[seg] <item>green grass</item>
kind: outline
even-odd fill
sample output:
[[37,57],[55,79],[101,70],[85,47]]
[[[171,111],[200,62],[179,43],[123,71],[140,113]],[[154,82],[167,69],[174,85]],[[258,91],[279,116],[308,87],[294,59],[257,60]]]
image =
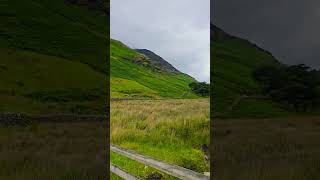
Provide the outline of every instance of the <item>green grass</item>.
[[[13,88],[18,90],[18,93],[29,91],[36,89],[51,90],[59,89],[63,87],[87,89],[96,88],[103,88],[99,86],[106,80],[105,75],[94,70],[87,65],[79,62],[75,62],[60,58],[36,53],[28,51],[0,49],[1,63],[1,79],[0,83],[1,88]],[[81,77],[81,74],[86,74],[86,76]]]
[[0,112],[48,113],[79,113],[100,114],[105,112],[106,104],[104,100],[108,91],[108,77],[104,74],[108,71],[107,64],[107,46],[108,28],[107,17],[99,12],[88,9],[84,7],[68,4],[63,0],[52,1],[48,0],[28,0],[24,1],[12,0],[5,0],[0,3],[0,97],[1,103],[0,108]]
[[[257,118],[278,117],[292,116],[294,113],[289,112],[278,104],[274,102],[271,100],[251,99],[245,99],[238,104],[230,114],[229,117],[248,117]],[[264,114],[260,112],[264,110]]]
[[51,1],[49,0],[28,0],[22,2],[18,0],[3,0],[0,5],[1,16],[0,17],[0,47],[11,47],[15,49],[24,49],[50,55],[65,57],[67,59],[88,64],[94,68],[106,73],[107,41],[108,34],[107,29],[108,25],[106,16],[103,16],[94,11],[87,10],[74,5],[67,5],[64,0]]
[[[190,88],[188,85],[195,80],[191,77],[187,75],[182,73],[178,74],[162,73],[156,72],[147,67],[133,63],[129,59],[136,57],[143,56],[125,45],[118,41],[111,40],[110,49],[111,59],[110,65],[111,80],[111,94],[115,96],[136,96],[147,97],[156,95],[161,97],[170,98],[197,98],[198,96],[192,93]],[[126,88],[130,91],[127,93],[123,91],[119,90],[119,83],[113,82],[115,80],[120,78],[124,81],[130,81],[125,83]],[[130,93],[131,88],[134,91],[139,91],[139,93]],[[140,90],[136,90],[138,85]],[[131,82],[135,81],[136,83]]]
[[135,100],[115,102],[111,102],[110,126],[111,132],[111,143],[163,161],[181,166],[202,173],[209,170],[209,165],[205,162],[203,153],[200,149],[201,145],[205,144],[209,145],[209,99],[181,99],[179,100]]
[[65,122],[63,123],[45,123],[33,124],[27,127],[14,127],[0,128],[0,180],[15,180],[24,179],[28,180],[41,179],[52,179],[67,180],[74,179],[87,180],[106,179],[106,159],[107,155],[106,140],[106,123],[96,122],[83,122],[71,123]]
[[124,180],[122,178],[113,173],[110,173],[110,179],[113,180]]
[[[140,178],[145,179],[151,174],[157,173],[161,174],[163,179],[178,179],[169,175],[159,171],[151,167],[145,165],[138,162],[112,152],[111,151],[110,157],[111,157],[110,161],[114,164],[117,164],[117,166],[135,176]],[[115,176],[114,179],[117,179]]]
[[7,102],[0,105],[0,111],[7,112],[21,112],[30,113],[45,112],[49,113],[60,112],[73,112],[72,108],[77,108],[77,106],[83,106],[88,108],[89,113],[97,113],[102,112],[104,104],[100,99],[106,97],[106,85],[103,85],[107,80],[105,75],[92,69],[87,65],[77,62],[67,60],[57,57],[39,54],[34,52],[17,50],[0,49],[1,62],[0,79],[0,98],[2,102]]
[[111,77],[110,84],[111,82],[110,86],[111,90],[110,89],[111,95],[111,97],[155,97],[153,98],[157,97],[157,92],[147,87],[142,85],[135,81],[131,80],[124,79],[120,78]]

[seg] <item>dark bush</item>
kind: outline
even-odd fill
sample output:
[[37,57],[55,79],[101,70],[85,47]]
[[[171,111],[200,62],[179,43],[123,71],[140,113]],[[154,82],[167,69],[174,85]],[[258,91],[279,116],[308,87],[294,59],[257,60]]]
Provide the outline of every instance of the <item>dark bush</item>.
[[205,97],[205,96],[209,96],[210,92],[210,84],[209,84],[205,82],[193,82],[189,84],[189,86],[194,93]]
[[256,69],[253,73],[253,78],[262,85],[263,92],[272,97],[276,101],[286,104],[291,107],[296,111],[307,111],[319,105],[320,95],[320,72],[316,70],[312,70],[310,67],[300,64],[301,65],[284,66],[280,67],[272,66],[263,66]]

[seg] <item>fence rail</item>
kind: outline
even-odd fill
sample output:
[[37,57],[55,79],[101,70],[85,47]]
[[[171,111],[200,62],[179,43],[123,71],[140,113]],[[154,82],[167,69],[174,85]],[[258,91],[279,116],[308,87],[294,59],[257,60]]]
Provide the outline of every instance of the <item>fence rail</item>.
[[112,164],[110,166],[110,171],[117,175],[118,176],[126,180],[139,180],[139,178],[136,178],[138,177],[132,175],[124,170],[123,170],[120,168]]
[[110,149],[114,152],[121,155],[125,156],[131,159],[154,168],[175,177],[186,180],[209,180],[210,178],[211,177],[205,175],[185,168],[175,165],[168,164],[161,161],[159,161],[147,156],[141,155],[133,151],[118,147],[117,146],[111,145]]

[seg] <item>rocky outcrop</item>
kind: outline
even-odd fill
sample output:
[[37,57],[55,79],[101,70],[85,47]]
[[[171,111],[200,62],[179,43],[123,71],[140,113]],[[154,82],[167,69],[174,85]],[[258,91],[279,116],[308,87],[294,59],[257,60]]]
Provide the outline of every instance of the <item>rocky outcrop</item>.
[[182,73],[179,71],[175,68],[169,63],[161,57],[153,52],[149,50],[145,49],[136,49],[136,51],[144,55],[149,58],[150,63],[150,67],[155,70],[170,73]]

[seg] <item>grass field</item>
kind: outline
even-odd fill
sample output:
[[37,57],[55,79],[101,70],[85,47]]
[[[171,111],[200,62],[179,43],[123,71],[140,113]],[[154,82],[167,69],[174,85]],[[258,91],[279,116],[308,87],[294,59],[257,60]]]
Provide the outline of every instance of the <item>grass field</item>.
[[320,133],[320,117],[296,117],[294,118],[253,119],[216,119],[213,124],[213,147],[214,157],[212,157],[214,165],[213,167],[215,179],[220,180],[232,180],[236,178],[238,180],[311,180],[320,179],[320,145],[319,141]]
[[[111,132],[111,143],[125,148],[133,150],[141,154],[147,155],[163,161],[181,166],[203,173],[209,170],[209,164],[205,162],[204,154],[200,149],[201,145],[205,144],[209,144],[210,123],[209,116],[209,99],[183,99],[169,100],[135,100],[111,102],[110,126]],[[116,164],[130,172],[143,177],[141,170],[137,172],[137,165],[130,165],[129,161],[112,153],[111,156],[111,162]]]
[[55,179],[64,180],[91,180],[106,179],[106,170],[107,166],[106,162],[107,152],[106,142],[107,138],[106,129],[106,123],[98,122],[77,122],[69,123],[41,123],[32,125],[27,127],[16,127],[0,128],[0,180],[18,180],[22,179],[29,180]]

